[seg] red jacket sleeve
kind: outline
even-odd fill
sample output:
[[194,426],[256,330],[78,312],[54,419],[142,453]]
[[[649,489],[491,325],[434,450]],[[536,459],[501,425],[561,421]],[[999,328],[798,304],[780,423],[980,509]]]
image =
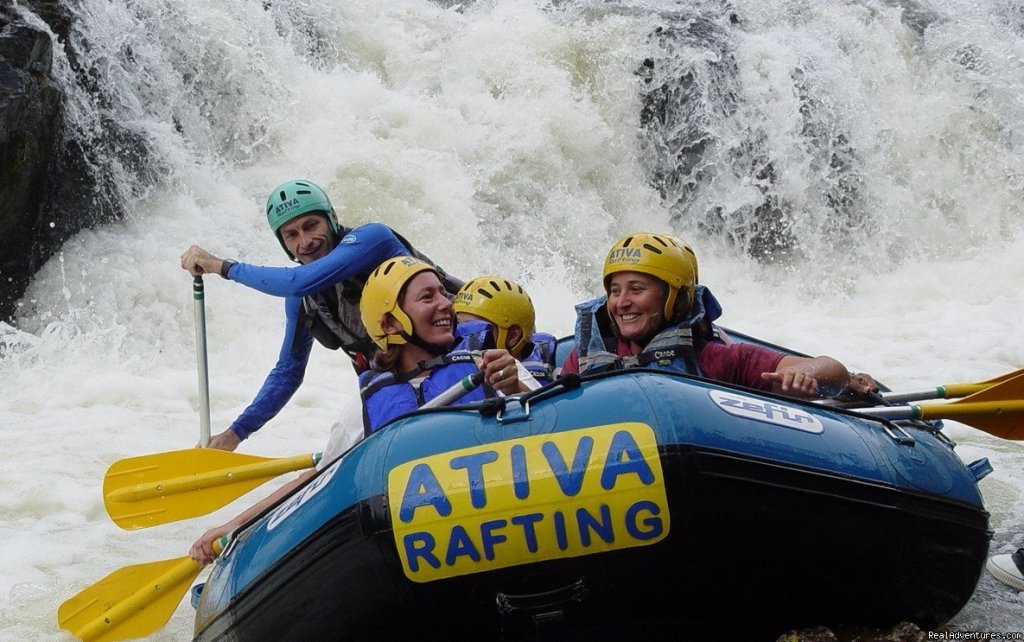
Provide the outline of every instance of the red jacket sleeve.
[[762,373],[773,372],[785,355],[780,352],[752,344],[738,343],[727,345],[716,343],[707,343],[699,354],[699,363],[704,376],[711,379],[761,390],[770,391],[774,383],[761,379]]
[[578,350],[574,347],[563,362],[561,366],[561,374],[579,374],[579,363]]

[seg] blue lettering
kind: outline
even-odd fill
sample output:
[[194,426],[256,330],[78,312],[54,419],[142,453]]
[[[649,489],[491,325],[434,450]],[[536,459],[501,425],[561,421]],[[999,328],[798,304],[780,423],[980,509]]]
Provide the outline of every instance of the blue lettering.
[[547,459],[550,467],[563,493],[569,497],[577,495],[581,489],[584,475],[592,451],[594,440],[588,436],[581,438],[578,444],[571,469],[567,469],[565,461],[557,447],[553,442],[545,442],[542,446],[542,451]]
[[467,555],[475,562],[480,562],[480,555],[472,541],[463,526],[459,525],[455,525],[452,529],[445,561],[448,566],[453,566],[459,556]]
[[731,407],[738,408],[751,413],[755,413],[763,416],[766,420],[770,421],[777,417],[798,424],[807,423],[814,424],[814,420],[812,416],[784,406],[767,402],[761,403],[752,400],[742,401],[725,398],[720,400],[721,407]]
[[446,517],[452,513],[452,507],[450,501],[445,494],[433,472],[427,464],[419,463],[412,470],[404,493],[399,515],[400,520],[405,523],[413,521],[415,509],[421,506],[432,505],[441,517]]
[[486,506],[486,494],[485,483],[482,470],[483,465],[497,460],[498,454],[494,451],[485,451],[478,453],[466,455],[452,459],[450,465],[453,470],[466,469],[471,503],[474,508],[480,509]]
[[528,551],[532,553],[537,552],[538,548],[536,533],[534,528],[534,524],[542,520],[544,516],[540,513],[532,513],[524,515],[515,516],[510,519],[511,523],[522,527],[527,546]]
[[746,401],[741,404],[741,408],[746,411],[762,415],[767,419],[771,419],[772,415],[771,408],[764,405]]
[[576,514],[582,546],[590,547],[591,541],[590,530],[592,529],[601,539],[610,544],[614,542],[614,535],[611,520],[610,507],[603,503],[600,507],[600,513],[601,521],[599,522],[584,508],[577,509]]
[[788,409],[784,407],[780,407],[782,416],[783,418],[794,422],[800,424],[805,422],[813,424],[814,422],[813,417],[808,414],[800,413],[795,411],[794,414],[790,414]]
[[482,545],[485,558],[490,561],[494,560],[494,546],[499,543],[507,541],[507,536],[493,533],[497,529],[503,529],[507,524],[506,520],[500,519],[483,522],[480,527],[481,529]]
[[561,511],[554,511],[553,518],[557,544],[560,550],[565,551],[568,547],[564,516]]
[[417,558],[422,558],[428,564],[436,569],[440,567],[440,562],[433,552],[435,541],[431,534],[424,532],[408,534],[403,538],[404,547],[411,571],[418,572],[419,568],[419,563]]
[[523,446],[517,444],[512,447],[510,452],[513,480],[513,487],[516,498],[521,500],[526,499],[529,495],[529,481],[526,460],[526,451]]
[[279,508],[275,513],[290,513],[301,504],[302,498],[302,494],[300,493],[295,495]]
[[613,437],[606,460],[605,466],[601,476],[601,485],[606,491],[614,488],[619,475],[631,473],[635,473],[644,485],[649,485],[654,482],[654,474],[647,462],[642,455],[638,445],[629,432],[620,429]]
[[[643,500],[635,503],[628,508],[625,515],[626,527],[629,534],[637,540],[646,540],[656,538],[663,532],[663,520],[658,516],[661,512],[659,507],[654,502]],[[640,511],[645,511],[654,516],[638,520]],[[646,528],[640,528],[641,523]]]

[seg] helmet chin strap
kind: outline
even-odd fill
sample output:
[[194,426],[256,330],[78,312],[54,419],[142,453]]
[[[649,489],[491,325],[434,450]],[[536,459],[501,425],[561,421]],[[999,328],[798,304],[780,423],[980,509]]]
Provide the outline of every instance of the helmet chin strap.
[[449,352],[451,346],[442,346],[426,342],[414,334],[410,336],[407,332],[402,332],[402,336],[406,339],[407,342],[424,350],[433,356],[440,356]]
[[336,232],[334,228],[329,226],[328,238],[331,245],[332,250],[337,246],[345,232],[341,231]]

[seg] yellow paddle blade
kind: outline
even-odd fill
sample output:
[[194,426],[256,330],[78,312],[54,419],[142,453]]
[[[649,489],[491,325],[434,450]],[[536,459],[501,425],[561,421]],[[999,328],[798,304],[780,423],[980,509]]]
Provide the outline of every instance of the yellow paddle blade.
[[955,383],[947,384],[928,389],[905,392],[891,392],[881,393],[881,397],[890,404],[903,404],[916,401],[935,399],[949,399],[967,396],[1008,380],[1024,375],[1024,369],[1019,369],[981,382],[961,383]]
[[109,642],[145,636],[163,627],[169,619],[201,569],[200,565],[189,557],[184,557],[126,567],[111,574],[63,603],[58,610],[58,625],[84,642]]
[[314,466],[319,459],[319,453],[283,458],[267,458],[214,449],[191,448],[183,450],[133,457],[117,461],[107,470],[103,485],[104,502],[109,516],[120,527],[127,530],[139,529],[207,514],[227,504],[258,486],[284,473]]
[[1024,369],[1019,369],[990,379],[982,382],[953,384],[947,384],[941,387],[946,398],[951,398],[967,396],[986,389],[996,384],[1004,382],[1024,375]]
[[961,422],[998,437],[1010,440],[1024,440],[1024,375],[1011,378],[952,402],[937,404],[923,404],[916,407],[919,412],[918,417],[925,419],[934,419],[945,418]]

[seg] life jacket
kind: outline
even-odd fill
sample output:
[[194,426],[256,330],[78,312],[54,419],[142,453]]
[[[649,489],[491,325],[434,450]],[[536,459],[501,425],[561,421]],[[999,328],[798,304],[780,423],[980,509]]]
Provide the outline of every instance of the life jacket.
[[542,385],[546,385],[554,379],[555,355],[557,340],[552,334],[538,332],[531,335],[523,351],[524,357],[520,360],[526,370]]
[[[370,408],[368,401],[371,397],[377,397],[374,408],[410,407],[418,408],[466,377],[478,371],[475,360],[481,350],[493,347],[494,341],[487,324],[479,321],[460,324],[456,330],[457,341],[452,350],[445,354],[422,361],[410,371],[398,373],[368,369],[359,374],[360,395],[363,402],[364,418],[364,434],[369,435],[391,418],[384,418]],[[485,386],[480,386],[458,399],[458,404],[482,400],[493,395],[493,390]]]
[[[299,327],[304,328],[323,346],[332,350],[343,349],[353,361],[358,373],[369,368],[370,361],[378,349],[368,335],[362,323],[358,305],[369,273],[368,271],[330,287],[303,298],[299,316]],[[445,290],[454,296],[461,287],[462,283],[448,275],[428,257],[415,249],[403,236],[392,230],[394,235],[412,255],[434,266],[438,272]],[[293,352],[300,345],[302,333],[296,331],[293,346]],[[341,237],[351,230],[343,229]]]
[[[710,291],[705,286],[697,286],[694,306],[690,316],[682,322],[668,326],[656,334],[638,355],[620,356],[616,350],[618,340],[611,328],[611,323],[607,310],[607,297],[603,295],[576,306],[577,318],[575,337],[579,360],[580,374],[591,374],[608,370],[634,368],[649,368],[702,376],[694,343],[694,330],[711,326],[711,322],[721,314],[721,306]],[[710,333],[712,340],[720,340],[714,330]]]

